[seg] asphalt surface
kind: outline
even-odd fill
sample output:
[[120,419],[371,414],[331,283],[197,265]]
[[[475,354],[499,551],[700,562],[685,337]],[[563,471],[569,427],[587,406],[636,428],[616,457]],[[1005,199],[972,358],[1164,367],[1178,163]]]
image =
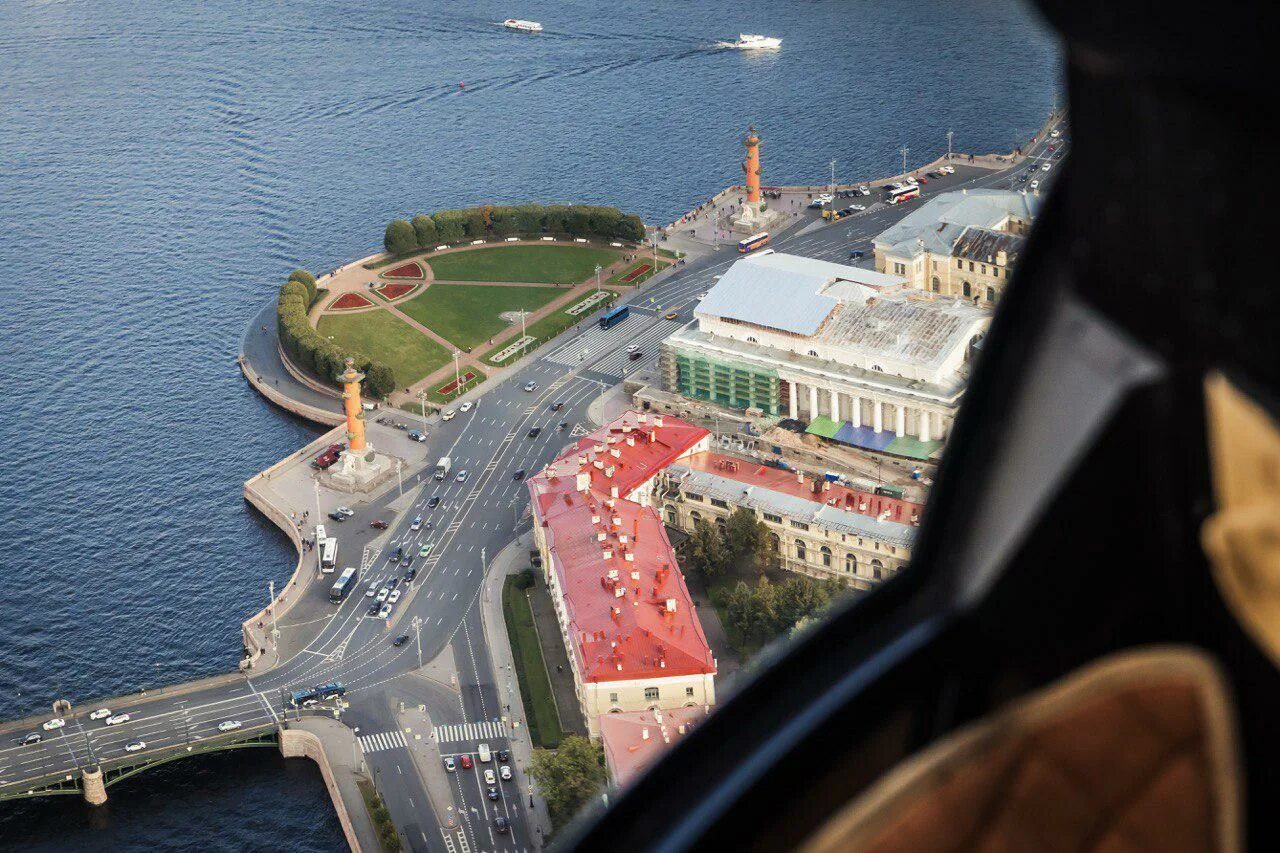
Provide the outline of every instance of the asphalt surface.
[[[427,481],[414,506],[397,517],[390,532],[365,553],[357,589],[338,606],[328,602],[328,583],[316,583],[283,624],[296,651],[272,670],[174,696],[129,697],[130,722],[108,727],[85,716],[99,705],[80,704],[64,729],[45,733],[42,743],[21,747],[14,742],[34,729],[8,726],[0,753],[0,793],[12,793],[60,779],[98,761],[108,765],[155,756],[218,736],[218,723],[239,720],[243,732],[263,731],[298,713],[334,713],[335,702],[302,712],[284,708],[284,692],[337,680],[348,688],[340,718],[358,732],[367,763],[410,849],[459,851],[533,848],[527,819],[529,782],[517,772],[510,782],[498,782],[499,801],[487,800],[481,765],[450,774],[460,824],[456,831],[442,832],[446,816],[435,815],[392,713],[397,701],[421,701],[449,738],[439,743],[444,755],[474,755],[481,741],[495,750],[509,748],[509,731],[479,617],[478,598],[486,560],[507,545],[526,521],[527,493],[514,471],[535,472],[556,456],[574,434],[583,434],[587,406],[609,383],[655,364],[660,341],[689,320],[693,305],[740,255],[730,246],[688,262],[668,278],[628,296],[631,318],[606,331],[588,326],[547,347],[513,374],[487,385],[471,411],[429,426],[428,459],[449,455],[454,466],[443,483],[431,480],[431,469],[405,473],[406,486]],[[871,265],[871,238],[919,205],[919,201],[893,207],[876,201],[866,212],[801,233],[818,221],[814,212],[770,244],[776,250],[841,262],[859,248]],[[335,402],[295,382],[279,363],[268,305],[246,337],[245,352],[256,368],[282,391],[314,405],[332,406]],[[1001,173],[958,166],[956,175],[928,181],[921,197],[964,187],[1007,187],[1023,172],[1049,161],[1050,173],[1036,172],[1043,185],[1067,150],[1065,143],[1048,153],[1043,139],[1031,148],[1032,162]],[[389,552],[402,544],[411,551],[419,577],[411,584],[399,583],[403,596],[387,621],[369,617],[367,591],[405,573],[387,561]],[[418,638],[424,662],[432,660],[452,643],[454,670],[450,687],[434,688],[403,676],[419,666]],[[356,505],[357,517],[331,528],[341,541],[376,518],[391,518],[386,508],[395,491],[372,505]],[[416,428],[416,418],[400,412],[389,416]],[[508,834],[494,831],[498,815],[510,822]],[[128,754],[125,744],[144,740],[147,749]],[[402,633],[416,638],[398,648],[391,642]],[[630,344],[644,354],[634,362],[625,355]],[[409,526],[419,513],[425,524],[415,532]],[[433,551],[426,559],[415,556],[429,542]],[[521,390],[530,379],[538,384],[533,393]],[[663,319],[670,310],[680,313],[677,322]],[[439,495],[440,505],[429,510],[427,501]],[[349,552],[339,565],[353,565]]]

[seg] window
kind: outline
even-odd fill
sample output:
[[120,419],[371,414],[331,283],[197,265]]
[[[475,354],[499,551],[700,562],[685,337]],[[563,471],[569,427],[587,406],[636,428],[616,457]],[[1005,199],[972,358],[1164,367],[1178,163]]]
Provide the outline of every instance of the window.
[[815,350],[811,349],[808,351],[808,355],[815,357],[817,357],[819,353]]
[[699,512],[695,510],[690,513],[691,523],[695,523],[702,518]]
[[685,687],[685,693],[686,697],[690,697],[694,696],[694,687]]
[[670,526],[676,526],[678,522],[678,518],[676,510],[672,507],[667,507],[667,524]]
[[766,512],[762,514],[766,521],[774,523],[782,523],[782,519],[780,516],[770,513]]
[[967,280],[963,284],[963,295],[970,298],[972,289],[971,285]]
[[728,505],[726,501],[718,499],[712,498],[710,501],[711,505],[715,507],[727,509]]
[[619,700],[619,693],[609,693],[609,700],[611,704],[617,704]]
[[940,280],[938,276],[933,276],[931,284],[932,284],[932,291],[936,293],[940,292]]
[[774,553],[779,553],[781,544],[780,537],[776,534],[771,533],[769,537],[769,544],[770,550]]
[[855,555],[851,553],[847,553],[845,559],[845,571],[849,574],[856,574],[857,566],[857,561]]
[[790,523],[793,528],[805,531],[807,531],[810,529],[808,524],[803,522],[792,520]]
[[957,259],[957,269],[963,269],[963,261],[959,259]]
[[879,365],[872,365],[872,370],[875,371],[879,372],[883,372],[883,368]]
[[884,568],[882,563],[877,559],[873,559],[871,562],[872,574],[874,579],[879,580],[883,578],[884,574]]
[[659,687],[646,687],[644,691],[644,697],[646,701],[655,701],[659,699]]
[[756,343],[758,343],[758,339],[752,336],[748,336],[746,339],[747,342]]
[[701,503],[704,499],[702,495],[698,493],[686,492],[685,495],[686,500]]
[[798,560],[803,561],[807,560],[807,553],[805,543],[799,539],[795,540],[796,557]]
[[990,287],[987,287],[986,292],[986,299],[990,302],[994,302],[996,298],[996,294],[994,288]]
[[968,270],[972,272],[975,271],[975,266],[974,262],[970,261],[968,263]]
[[985,264],[981,266],[981,274],[986,275],[987,273],[987,269]]
[[832,564],[832,553],[829,547],[823,545],[820,550],[823,567],[830,568]]

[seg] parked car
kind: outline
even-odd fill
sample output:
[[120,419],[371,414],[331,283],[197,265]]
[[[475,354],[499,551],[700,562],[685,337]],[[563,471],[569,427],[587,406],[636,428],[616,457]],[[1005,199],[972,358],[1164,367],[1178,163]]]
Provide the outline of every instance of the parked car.
[[147,745],[145,741],[136,741],[126,745],[124,748],[126,752],[138,752],[146,749]]
[[354,510],[344,505],[343,506],[339,506],[333,511],[344,518],[351,518],[356,514]]
[[376,596],[378,589],[377,584],[373,584],[375,585],[370,586],[365,594],[367,598],[372,598]]
[[1051,167],[1051,163],[1046,162],[1041,166],[1041,170],[1045,172],[1050,171]]
[[456,415],[456,411],[450,409],[443,412],[441,416],[442,420],[447,421],[452,420]]
[[859,260],[865,257],[865,252],[862,250],[851,250],[848,255],[849,260]]
[[429,556],[433,547],[432,543],[426,543],[420,547],[419,552],[419,557],[425,558]]
[[336,522],[341,523],[345,521],[346,517],[335,511],[328,513],[328,517],[332,520]]
[[387,530],[389,526],[387,522],[382,520],[376,520],[370,523],[370,527],[374,529],[381,530]]
[[427,436],[419,430],[414,429],[407,432],[407,437],[416,442],[424,442],[427,440]]
[[511,754],[509,749],[502,749],[497,751],[496,756],[499,762],[506,763],[510,761]]
[[395,550],[389,554],[388,562],[398,562],[403,555],[404,550],[402,546],[398,546]]
[[406,556],[402,559],[400,563],[400,567],[406,569],[410,567],[414,558],[411,554],[406,554]]
[[43,741],[43,736],[39,733],[30,733],[16,743],[17,745],[22,746],[37,744]]
[[562,409],[564,405],[563,401],[558,401],[553,403],[550,407],[550,411],[556,412]]
[[628,358],[632,361],[638,360],[643,357],[644,353],[640,350],[635,350],[628,353]]
[[377,594],[375,600],[380,604],[386,601],[390,594],[390,589],[386,587],[382,587]]
[[407,582],[411,582],[416,578],[417,572],[416,567],[412,567],[404,574],[404,580]]
[[105,725],[111,726],[128,722],[132,719],[130,714],[126,713],[109,716],[105,721]]
[[237,720],[231,720],[220,723],[217,727],[219,732],[224,733],[240,729],[242,727],[242,723]]
[[467,401],[459,406],[459,412],[464,413],[469,412],[473,406],[473,404],[471,401]]
[[871,191],[868,185],[860,185],[857,189],[859,193],[863,196],[871,196]]
[[101,708],[92,712],[88,715],[89,719],[94,721],[111,716],[112,711],[108,708]]
[[504,764],[499,766],[499,774],[502,780],[507,781],[512,780],[512,771],[509,765]]
[[393,646],[398,647],[402,646],[410,640],[410,636],[406,634],[407,635],[401,635],[397,637],[393,640]]
[[380,603],[374,603],[368,608],[367,613],[367,617],[376,617],[380,611],[381,607]]
[[535,391],[538,386],[535,381],[528,381],[523,387],[524,392],[531,392]]
[[456,768],[456,763],[454,757],[444,757],[444,765],[447,772],[455,772]]

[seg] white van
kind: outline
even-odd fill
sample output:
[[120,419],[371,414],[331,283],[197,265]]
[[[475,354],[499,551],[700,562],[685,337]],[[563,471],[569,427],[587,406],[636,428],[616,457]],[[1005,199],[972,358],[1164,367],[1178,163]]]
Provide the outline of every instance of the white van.
[[488,743],[480,743],[477,750],[479,759],[483,764],[491,760],[491,752]]

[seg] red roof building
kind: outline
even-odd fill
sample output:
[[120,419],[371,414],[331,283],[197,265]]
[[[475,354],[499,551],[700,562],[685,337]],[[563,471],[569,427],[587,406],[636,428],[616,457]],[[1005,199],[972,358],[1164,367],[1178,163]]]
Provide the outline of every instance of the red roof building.
[[671,709],[666,711],[652,710],[602,715],[599,721],[599,730],[607,765],[614,784],[620,788],[625,787],[648,768],[673,744],[693,730],[709,714],[709,709],[703,706]]

